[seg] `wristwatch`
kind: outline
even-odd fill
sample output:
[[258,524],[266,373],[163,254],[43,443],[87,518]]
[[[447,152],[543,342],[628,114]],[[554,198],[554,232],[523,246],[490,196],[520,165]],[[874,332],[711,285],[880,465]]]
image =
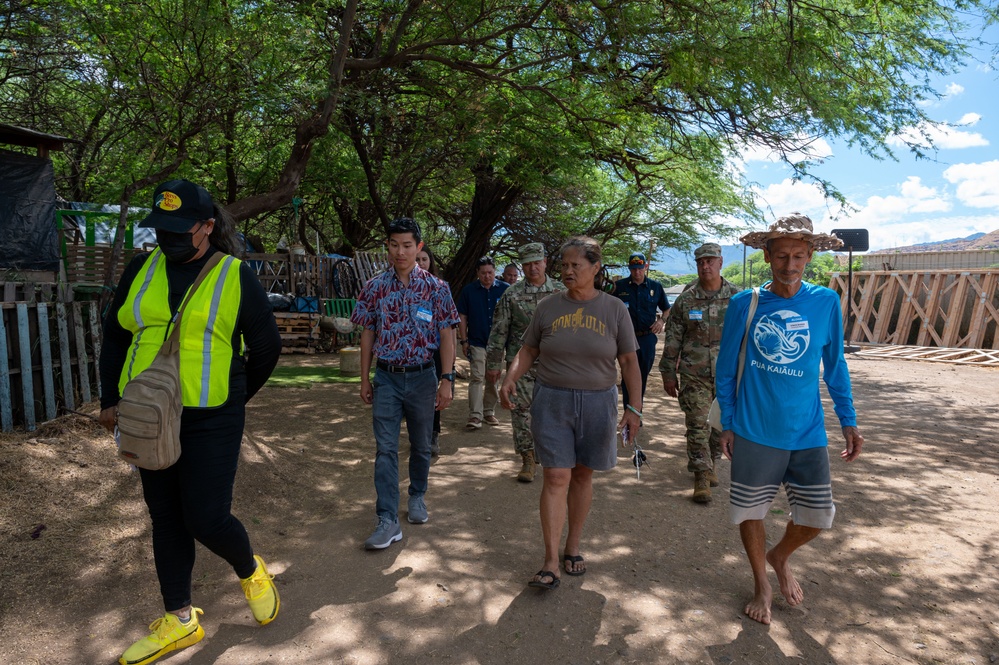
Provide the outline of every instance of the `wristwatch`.
[[454,383],[455,379],[455,372],[453,371],[449,373],[442,373],[441,378],[442,379],[446,379]]

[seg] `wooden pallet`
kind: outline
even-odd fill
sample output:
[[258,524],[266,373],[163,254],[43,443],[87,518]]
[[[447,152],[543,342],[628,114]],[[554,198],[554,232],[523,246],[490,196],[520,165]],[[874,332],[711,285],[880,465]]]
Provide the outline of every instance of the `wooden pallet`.
[[282,339],[282,353],[314,353],[319,334],[318,324],[319,320],[319,314],[280,312],[275,312],[274,316]]
[[892,358],[971,365],[999,367],[999,351],[971,349],[964,349],[912,346],[895,346],[872,347],[861,350],[854,355],[878,358]]

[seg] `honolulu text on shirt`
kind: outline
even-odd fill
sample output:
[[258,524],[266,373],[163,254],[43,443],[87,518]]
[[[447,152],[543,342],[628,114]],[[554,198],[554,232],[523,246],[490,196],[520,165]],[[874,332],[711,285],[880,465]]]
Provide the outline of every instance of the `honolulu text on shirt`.
[[553,334],[561,329],[570,328],[575,332],[582,328],[596,333],[602,337],[607,335],[607,325],[594,316],[583,314],[584,308],[580,307],[574,313],[561,316],[553,321],[551,330]]

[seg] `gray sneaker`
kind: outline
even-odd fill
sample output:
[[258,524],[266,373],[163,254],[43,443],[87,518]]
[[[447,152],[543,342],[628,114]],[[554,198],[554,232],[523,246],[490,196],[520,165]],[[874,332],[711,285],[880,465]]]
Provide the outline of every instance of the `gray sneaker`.
[[366,550],[377,550],[386,548],[394,542],[401,540],[402,536],[401,528],[398,522],[385,517],[381,517],[375,530],[369,538],[365,541],[364,546]]
[[428,511],[422,495],[411,495],[408,500],[408,522],[412,524],[422,524],[428,522]]

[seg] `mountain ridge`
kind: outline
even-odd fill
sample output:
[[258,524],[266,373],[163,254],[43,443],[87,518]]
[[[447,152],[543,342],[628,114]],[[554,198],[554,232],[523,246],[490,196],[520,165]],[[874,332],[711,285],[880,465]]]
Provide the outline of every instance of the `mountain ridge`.
[[[978,232],[962,238],[955,238],[900,247],[869,250],[866,254],[879,253],[909,253],[933,251],[961,251],[991,249],[999,250],[999,229],[988,233]],[[692,251],[688,252],[671,248],[657,250],[651,266],[653,269],[669,275],[684,275],[697,273]],[[740,244],[722,245],[723,265],[742,262],[744,245]],[[747,255],[759,250],[747,249]],[[861,254],[855,252],[854,257]]]

